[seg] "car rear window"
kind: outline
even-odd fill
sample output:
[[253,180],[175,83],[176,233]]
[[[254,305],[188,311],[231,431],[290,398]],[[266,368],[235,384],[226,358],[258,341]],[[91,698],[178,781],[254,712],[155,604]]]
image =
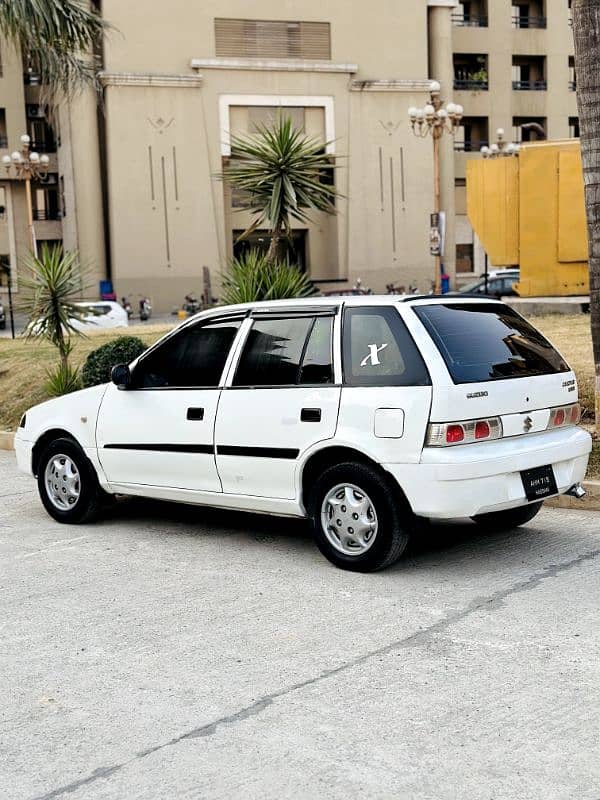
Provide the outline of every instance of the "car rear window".
[[493,303],[448,303],[413,307],[415,312],[426,328],[441,354],[455,383],[467,383],[543,375],[569,371],[569,366],[547,340],[531,325],[510,307]]

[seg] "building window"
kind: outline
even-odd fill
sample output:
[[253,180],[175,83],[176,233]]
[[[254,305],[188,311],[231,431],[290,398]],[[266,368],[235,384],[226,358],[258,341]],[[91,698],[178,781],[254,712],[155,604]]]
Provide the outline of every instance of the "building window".
[[60,190],[60,198],[61,216],[66,218],[67,211],[66,207],[65,192],[65,187],[64,176],[61,175],[59,180]]
[[512,86],[513,90],[547,90],[547,82],[545,76],[545,56],[513,56],[512,61]]
[[57,185],[56,175],[51,173],[48,177],[54,179],[51,185],[41,184],[33,184],[32,189],[32,203],[33,219],[39,221],[60,220],[62,216],[61,210],[59,204],[59,196],[56,183]]
[[453,58],[454,70],[454,88],[458,90],[468,90],[477,91],[488,90],[488,58],[486,54],[454,54]]
[[456,11],[452,13],[452,21],[455,26],[464,27],[487,27],[488,23],[487,8],[487,4],[486,0],[465,0],[457,5]]
[[569,81],[568,86],[569,90],[574,91],[576,90],[576,76],[575,69],[574,56],[569,56],[568,62],[569,70]]
[[580,136],[579,121],[579,117],[569,117],[569,134],[570,138],[579,138]]
[[4,108],[0,108],[0,148],[7,148],[8,146],[7,132],[6,121],[6,112]]
[[512,8],[512,24],[514,28],[528,29],[533,28],[546,28],[546,21],[544,3],[536,0],[531,0],[531,2],[517,3],[513,3]]
[[[280,239],[278,246],[278,254],[279,258],[296,266],[302,272],[306,271],[307,230],[303,229],[293,230],[290,238],[286,237]],[[249,250],[255,249],[264,254],[268,252],[270,241],[270,236],[267,230],[257,230],[242,239],[243,230],[233,230],[233,253],[235,258],[240,258]]]
[[456,272],[465,273],[474,271],[474,248],[473,243],[462,243],[456,245]]
[[488,117],[463,117],[454,137],[454,147],[455,151],[473,152],[478,152],[482,147],[489,145],[488,126]]
[[293,59],[327,60],[331,59],[330,24],[321,22],[311,22],[268,20],[252,20],[215,18],[216,56],[222,57],[276,58]]
[[518,143],[544,140],[546,137],[546,117],[513,117],[513,141]]
[[46,119],[46,111],[44,106],[35,104],[27,104],[27,132],[31,140],[30,145],[31,149],[41,153],[53,153],[57,151],[56,139],[53,128]]
[[289,118],[293,126],[297,131],[305,132],[305,109],[300,107],[249,106],[248,108],[248,131],[253,134],[262,127],[270,127],[275,123],[282,119]]

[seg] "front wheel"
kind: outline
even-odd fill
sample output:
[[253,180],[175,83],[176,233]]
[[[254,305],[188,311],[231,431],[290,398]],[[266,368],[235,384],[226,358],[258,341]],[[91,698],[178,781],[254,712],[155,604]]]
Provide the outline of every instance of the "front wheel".
[[502,511],[485,513],[472,517],[473,521],[491,531],[496,531],[509,530],[527,523],[535,517],[543,505],[543,501],[541,501],[511,509],[507,509]]
[[91,521],[101,510],[104,498],[110,497],[100,487],[93,467],[81,449],[72,439],[60,438],[49,443],[43,452],[39,461],[37,478],[40,497],[47,512],[59,522],[73,524]]
[[394,563],[402,554],[407,545],[413,518],[411,510],[389,478],[383,473],[368,465],[350,462],[333,466],[325,470],[315,483],[310,493],[308,505],[317,545],[325,557],[336,566],[352,571],[367,572],[379,570]]

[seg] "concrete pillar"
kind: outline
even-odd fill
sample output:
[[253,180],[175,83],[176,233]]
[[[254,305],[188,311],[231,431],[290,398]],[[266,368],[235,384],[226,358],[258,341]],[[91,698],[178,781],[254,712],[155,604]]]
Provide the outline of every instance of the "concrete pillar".
[[[453,64],[452,29],[451,14],[457,3],[452,0],[428,0],[429,77],[438,81],[441,85],[441,98],[444,104],[452,100],[453,82],[454,75]],[[440,183],[441,209],[446,214],[446,232],[443,258],[444,270],[450,276],[451,286],[454,286],[456,269],[455,220],[455,177],[453,139],[445,133],[440,143]]]

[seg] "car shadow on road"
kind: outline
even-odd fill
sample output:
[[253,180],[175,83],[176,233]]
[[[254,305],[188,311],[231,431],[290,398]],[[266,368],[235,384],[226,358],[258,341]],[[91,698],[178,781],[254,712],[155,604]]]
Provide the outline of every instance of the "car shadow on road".
[[[163,522],[166,530],[158,531],[159,535],[179,534],[205,536],[208,528],[210,536],[242,535],[268,548],[279,542],[293,547],[296,541],[303,551],[312,539],[311,523],[304,519],[268,515],[204,506],[192,505],[142,498],[121,498],[106,515],[105,520],[139,522],[140,530],[147,531],[150,526],[155,531]],[[408,562],[412,564],[451,552],[455,555],[468,550],[472,556],[479,549],[487,555],[490,548],[498,544],[505,546],[509,542],[523,540],[525,549],[531,548],[531,538],[539,535],[539,529],[534,523],[525,527],[499,532],[491,532],[467,519],[448,522],[437,522],[424,520],[418,525],[398,566]]]

